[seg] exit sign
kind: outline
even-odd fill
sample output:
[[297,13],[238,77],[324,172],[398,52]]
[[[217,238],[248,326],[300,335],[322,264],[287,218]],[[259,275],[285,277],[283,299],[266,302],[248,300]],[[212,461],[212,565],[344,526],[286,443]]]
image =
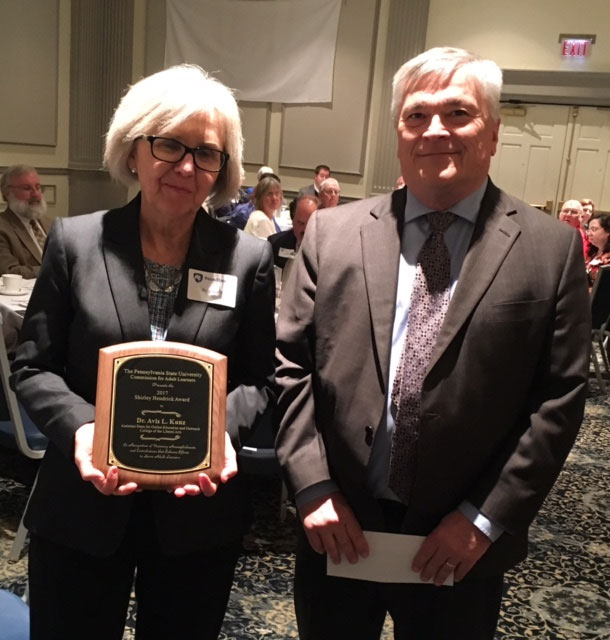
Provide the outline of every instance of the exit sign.
[[565,58],[581,58],[586,56],[590,53],[592,46],[595,42],[596,36],[587,34],[560,34],[559,39],[561,46],[561,56]]

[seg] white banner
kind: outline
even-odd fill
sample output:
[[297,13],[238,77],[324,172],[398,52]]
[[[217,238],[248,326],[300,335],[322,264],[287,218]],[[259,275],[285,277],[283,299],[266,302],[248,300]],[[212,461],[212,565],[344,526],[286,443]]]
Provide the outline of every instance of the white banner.
[[236,92],[237,99],[248,101],[292,103],[331,102],[334,61],[341,0],[167,0],[167,28],[165,58],[165,67],[184,62],[198,64]]

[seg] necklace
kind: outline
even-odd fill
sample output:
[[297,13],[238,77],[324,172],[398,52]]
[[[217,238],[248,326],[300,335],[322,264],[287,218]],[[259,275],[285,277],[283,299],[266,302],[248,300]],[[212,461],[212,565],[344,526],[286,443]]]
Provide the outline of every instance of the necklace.
[[169,265],[162,265],[150,260],[145,260],[144,268],[147,287],[151,292],[158,293],[170,293],[174,291],[176,287],[180,284],[182,276],[182,272],[180,268]]

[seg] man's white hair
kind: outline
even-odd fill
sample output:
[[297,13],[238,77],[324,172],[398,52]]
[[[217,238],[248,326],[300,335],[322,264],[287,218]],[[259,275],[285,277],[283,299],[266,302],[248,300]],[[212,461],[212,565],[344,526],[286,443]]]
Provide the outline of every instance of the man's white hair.
[[272,167],[266,166],[261,166],[258,171],[257,174],[257,181],[260,181],[263,176],[267,174],[275,174],[275,172]]
[[561,210],[574,209],[576,209],[582,212],[583,208],[579,200],[573,199],[571,199],[564,202]]
[[500,99],[502,87],[502,71],[494,61],[482,59],[463,49],[447,47],[438,47],[430,49],[406,62],[394,75],[391,110],[393,121],[397,123],[406,95],[413,90],[423,78],[430,77],[442,82],[447,82],[458,69],[463,69],[469,77],[478,82],[486,99],[489,114],[496,122],[500,118]]
[[37,169],[29,165],[23,164],[16,164],[7,167],[2,174],[0,178],[0,192],[5,200],[7,200],[8,190],[12,179],[26,174],[37,173]]
[[335,188],[340,191],[340,186],[338,182],[335,178],[326,178],[320,185],[319,189],[319,193],[324,191],[328,188]]
[[238,107],[231,91],[196,65],[183,64],[171,67],[140,80],[129,89],[120,102],[112,118],[106,137],[104,163],[113,177],[127,186],[133,184],[137,178],[129,171],[128,161],[135,140],[145,135],[163,135],[192,117],[200,115],[217,118],[224,151],[230,155],[229,160],[219,174],[209,198],[211,206],[220,206],[230,201],[238,192],[243,172],[242,163],[243,141]]

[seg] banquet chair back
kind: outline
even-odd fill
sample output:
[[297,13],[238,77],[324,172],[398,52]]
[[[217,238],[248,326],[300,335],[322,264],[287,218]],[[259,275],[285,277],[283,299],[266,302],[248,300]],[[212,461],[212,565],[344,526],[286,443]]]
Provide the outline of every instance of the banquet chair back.
[[[39,459],[43,457],[47,446],[47,438],[40,432],[20,405],[14,392],[9,386],[10,368],[5,342],[0,334],[0,378],[1,382],[0,393],[3,393],[8,416],[1,416],[9,419],[0,419],[0,445],[19,450],[23,455],[31,459]],[[8,559],[13,562],[18,560],[25,543],[27,532],[22,515],[15,538],[9,552]],[[35,485],[35,480],[30,495],[30,497]],[[0,325],[3,323],[0,315]],[[27,508],[27,504],[23,514]]]
[[13,448],[17,448],[22,454],[31,459],[39,459],[43,457],[47,443],[47,439],[37,428],[18,402],[14,392],[9,386],[10,368],[5,342],[0,338],[0,371],[1,387],[0,391],[3,395],[6,407],[6,415],[0,417],[0,444]]

